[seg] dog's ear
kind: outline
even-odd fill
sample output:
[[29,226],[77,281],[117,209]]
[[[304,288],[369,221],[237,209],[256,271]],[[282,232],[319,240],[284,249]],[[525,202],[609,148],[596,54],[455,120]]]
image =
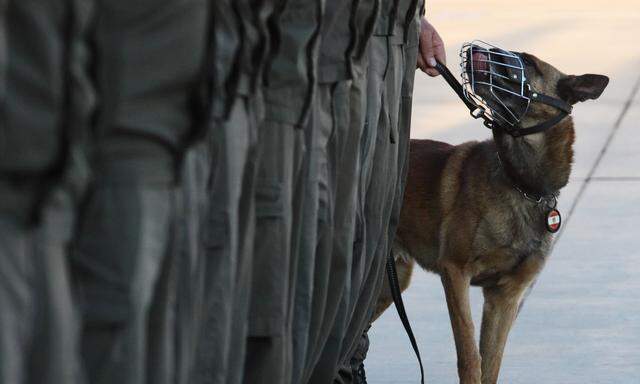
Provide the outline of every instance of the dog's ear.
[[608,84],[609,78],[606,76],[594,74],[585,74],[580,76],[569,75],[558,81],[557,88],[558,95],[563,99],[572,104],[585,101],[589,99],[597,99],[602,93]]

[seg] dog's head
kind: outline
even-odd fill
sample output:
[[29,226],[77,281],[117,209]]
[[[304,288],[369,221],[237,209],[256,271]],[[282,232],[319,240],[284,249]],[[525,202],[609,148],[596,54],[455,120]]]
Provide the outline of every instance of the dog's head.
[[535,99],[540,95],[560,100],[570,105],[590,99],[597,99],[607,86],[609,79],[604,75],[586,74],[578,76],[565,74],[549,64],[528,53],[506,51],[496,47],[469,44],[464,52],[463,61],[463,76],[466,81],[467,89],[476,102],[479,101],[489,109],[493,119],[500,124],[508,124],[515,127],[533,126],[549,120],[558,115],[558,107],[541,102]]

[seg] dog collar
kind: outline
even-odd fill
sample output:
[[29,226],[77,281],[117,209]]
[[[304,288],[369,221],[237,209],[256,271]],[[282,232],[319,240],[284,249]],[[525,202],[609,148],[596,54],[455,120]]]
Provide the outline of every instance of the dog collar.
[[555,209],[557,205],[557,200],[558,192],[554,192],[549,194],[543,195],[526,190],[528,189],[523,187],[517,181],[510,173],[507,166],[503,162],[499,153],[495,152],[500,166],[504,172],[505,176],[509,179],[513,188],[517,191],[527,200],[532,202],[536,204],[540,204],[544,203],[548,205],[551,209]]

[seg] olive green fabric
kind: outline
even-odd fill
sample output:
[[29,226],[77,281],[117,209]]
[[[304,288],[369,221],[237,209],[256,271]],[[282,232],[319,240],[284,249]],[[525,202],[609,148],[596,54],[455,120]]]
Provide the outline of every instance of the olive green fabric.
[[305,155],[309,160],[307,172],[305,196],[307,200],[303,211],[302,230],[308,235],[301,244],[298,255],[300,262],[313,263],[313,276],[309,279],[311,299],[307,349],[305,359],[305,373],[307,377],[303,377],[303,382],[307,380],[311,369],[315,363],[328,335],[326,329],[323,333],[323,320],[325,316],[334,317],[337,306],[333,307],[327,301],[330,289],[341,293],[344,280],[335,287],[329,287],[330,273],[346,275],[345,271],[332,270],[332,255],[334,218],[335,188],[334,165],[336,160],[330,142],[335,139],[337,125],[346,127],[348,116],[344,111],[348,110],[347,93],[350,81],[337,83],[321,84],[317,88],[316,99],[311,114],[309,126],[305,128],[307,148]]
[[99,110],[92,133],[92,168],[94,181],[84,204],[73,256],[73,268],[83,321],[82,354],[88,379],[91,383],[173,383],[182,372],[184,353],[182,348],[176,349],[176,335],[183,335],[178,294],[180,272],[185,269],[182,249],[184,210],[180,173],[184,154],[201,117],[196,113],[194,99],[207,84],[202,83],[208,28],[209,2],[205,0],[184,0],[140,1],[100,0],[96,2],[92,41],[95,85],[99,90]]
[[45,173],[59,166],[63,143],[61,139],[65,134],[65,100],[67,47],[70,36],[64,32],[72,23],[68,1],[11,0],[4,5],[3,20],[5,56],[3,58],[3,90],[2,99],[3,109],[1,129],[2,137],[0,144],[0,173]]
[[[418,50],[418,41],[420,20],[419,7],[409,9],[416,12],[406,30],[406,40],[403,51],[403,60],[400,107],[399,105],[398,138],[399,155],[397,166],[397,173],[399,178],[393,198],[393,203],[388,230],[388,236],[389,240],[386,245],[385,256],[389,252],[398,223],[403,197],[404,189],[408,168],[408,149],[410,133],[413,86]],[[360,369],[366,357],[369,345],[366,329],[359,340],[352,348],[348,355],[348,359],[342,362],[339,374],[336,378],[336,383],[358,383],[357,370]],[[378,275],[378,287],[382,286],[383,279],[386,279],[386,274],[382,273]]]
[[301,150],[303,146],[303,131],[295,129],[292,125],[266,121],[260,127],[258,140],[260,151],[256,189],[256,233],[255,237],[251,301],[250,305],[248,338],[244,374],[244,383],[284,383],[289,382],[292,360],[291,305],[295,265],[295,261],[291,256],[293,206],[293,193],[301,162]]
[[9,57],[8,52],[7,41],[8,37],[7,32],[7,23],[6,21],[8,0],[0,0],[0,100],[4,100],[6,96],[6,80],[8,65],[8,59]]
[[252,271],[253,238],[255,229],[255,215],[254,192],[255,188],[257,124],[254,111],[256,100],[239,96],[233,105],[228,120],[214,123],[204,149],[207,160],[200,168],[210,167],[205,188],[206,202],[202,204],[200,238],[202,242],[202,250],[195,272],[201,286],[196,291],[196,297],[202,295],[201,307],[196,309],[200,312],[196,317],[200,318],[195,342],[196,356],[191,383],[236,383],[242,380],[247,331],[247,321]]
[[[293,250],[294,256],[297,261],[292,325],[293,339],[293,363],[291,375],[291,383],[305,382],[308,378],[328,335],[322,331],[328,291],[329,275],[332,260],[333,226],[333,215],[336,196],[334,171],[331,167],[336,163],[329,142],[339,124],[344,130],[348,123],[348,116],[339,113],[336,109],[349,109],[347,94],[350,82],[349,52],[353,42],[352,34],[353,12],[357,1],[326,0],[324,6],[324,13],[319,35],[319,49],[317,59],[317,87],[308,122],[305,126],[305,150],[299,187],[296,189],[294,227],[299,231],[294,235]],[[332,322],[336,310],[329,304],[328,316]],[[336,292],[341,292],[342,288],[336,286]],[[333,95],[343,95],[336,99]]]
[[205,268],[202,247],[202,233],[208,205],[207,185],[211,172],[212,165],[208,138],[196,143],[186,152],[181,170],[183,191],[182,208],[182,216],[178,220],[178,224],[183,230],[182,235],[179,239],[179,258],[181,262],[179,266],[177,287],[176,371],[176,383],[189,383],[195,366],[196,349],[201,339],[200,328],[203,310],[204,288],[203,281]]
[[299,357],[293,354],[293,343],[299,336],[293,325],[297,297],[296,286],[299,267],[308,268],[311,264],[296,257],[302,227],[293,222],[299,223],[304,195],[301,191],[306,186],[301,176],[305,170],[302,159],[305,143],[305,132],[299,129],[305,126],[309,115],[316,81],[316,71],[320,29],[324,0],[288,0],[279,3],[272,21],[271,49],[265,68],[265,119],[259,126],[258,150],[259,156],[255,198],[256,208],[256,228],[253,267],[252,290],[249,317],[249,329],[244,374],[244,383],[291,383],[293,364],[300,364]]
[[234,69],[241,45],[241,33],[240,22],[236,17],[233,7],[233,1],[229,0],[218,0],[212,2],[212,48],[214,54],[212,63],[206,63],[213,66],[212,75],[212,114],[217,118],[225,118],[229,112],[234,99],[235,87],[233,83],[234,75]]
[[275,31],[273,37],[277,43],[272,45],[272,52],[265,68],[265,116],[267,120],[281,123],[292,124],[298,127],[304,126],[307,120],[312,100],[317,70],[318,40],[322,18],[324,0],[281,0],[277,15],[274,19]]
[[334,114],[335,128],[329,146],[330,171],[334,184],[334,219],[330,273],[327,278],[328,289],[321,333],[322,338],[315,348],[316,360],[310,369],[311,382],[330,382],[335,372],[348,319],[349,299],[351,295],[351,268],[353,261],[353,245],[355,232],[356,200],[358,181],[360,146],[364,117],[363,110],[365,97],[363,88],[366,84],[363,76],[356,76],[353,80],[343,84],[335,84],[332,109]]
[[357,6],[358,0],[326,0],[323,20],[320,32],[321,39],[318,59],[318,82],[323,83],[337,82],[337,81],[349,79],[350,75],[348,63],[349,59],[349,49],[353,41],[352,27],[354,7]]
[[194,123],[193,102],[201,87],[208,84],[200,84],[207,40],[208,0],[138,0],[134,2],[127,0],[96,0],[96,9],[94,47],[96,73],[95,80],[100,92],[100,110],[95,129],[97,140],[115,135],[132,135],[143,136],[167,146],[171,151],[182,152],[191,135]]
[[[67,383],[82,383],[77,347],[78,333],[78,321],[73,305],[68,273],[67,246],[74,226],[71,194],[59,187],[52,191],[41,209],[39,224],[27,227],[13,215],[0,211],[0,307],[2,311],[0,320],[0,383],[48,383],[52,384]],[[13,186],[0,181],[0,188],[6,193],[21,193]]]
[[104,150],[93,164],[96,179],[89,191],[83,207],[73,254],[73,269],[83,320],[81,349],[88,381],[92,383],[169,383],[173,381],[175,359],[173,355],[176,279],[178,264],[175,240],[181,229],[175,225],[180,196],[173,174],[175,167],[172,156],[160,145],[146,143],[141,140],[116,140],[103,145]]
[[190,279],[197,283],[191,299],[197,302],[195,310],[195,356],[190,374],[192,383],[239,383],[243,380],[247,342],[249,302],[252,284],[255,227],[256,223],[256,178],[258,155],[258,128],[264,120],[263,73],[273,42],[267,25],[279,1],[221,1],[213,7],[214,42],[213,46],[214,72],[214,121],[210,124],[205,144],[200,152],[200,174],[205,173],[204,192],[205,200],[200,209],[191,210],[201,218],[197,237],[201,244],[196,268]]
[[86,146],[84,140],[88,130],[87,123],[94,106],[94,95],[88,79],[86,28],[91,12],[92,1],[4,1],[0,2],[0,98],[2,105],[0,156],[0,309],[0,383],[82,383],[82,378],[77,349],[79,322],[73,305],[68,268],[68,246],[74,233],[76,210],[87,181]]

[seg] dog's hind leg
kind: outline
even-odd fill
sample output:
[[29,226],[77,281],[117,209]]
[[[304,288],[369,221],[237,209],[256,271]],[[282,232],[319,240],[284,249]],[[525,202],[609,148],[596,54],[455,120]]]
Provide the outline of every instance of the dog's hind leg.
[[482,359],[482,384],[496,384],[498,377],[504,349],[509,332],[518,314],[518,309],[524,293],[542,267],[542,258],[532,257],[520,265],[513,275],[502,278],[498,285],[483,288],[484,303],[480,339],[480,352]]

